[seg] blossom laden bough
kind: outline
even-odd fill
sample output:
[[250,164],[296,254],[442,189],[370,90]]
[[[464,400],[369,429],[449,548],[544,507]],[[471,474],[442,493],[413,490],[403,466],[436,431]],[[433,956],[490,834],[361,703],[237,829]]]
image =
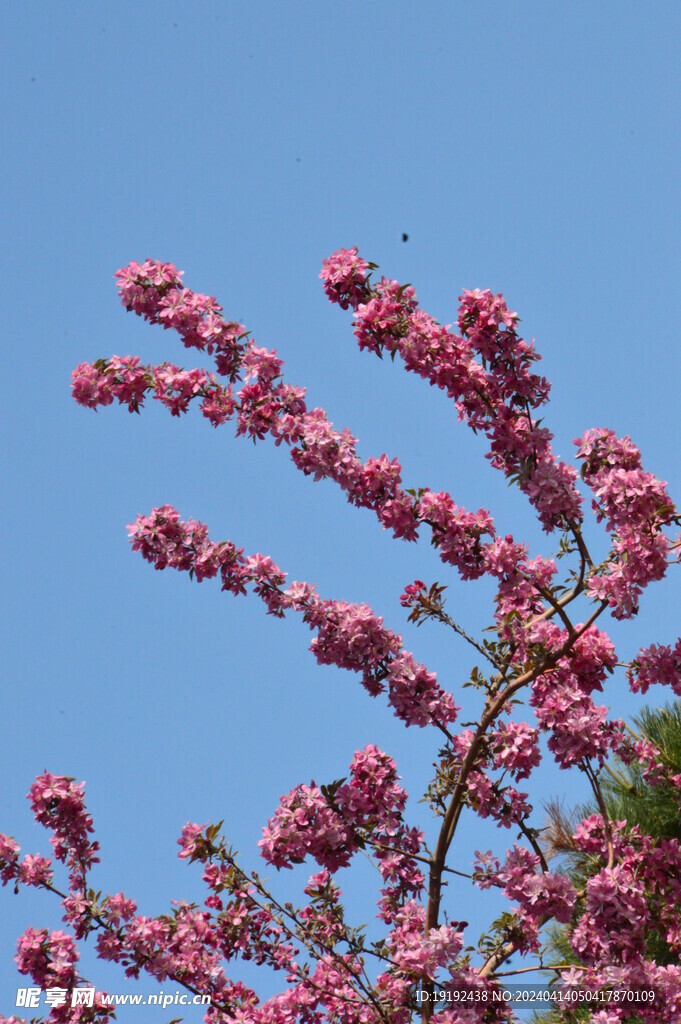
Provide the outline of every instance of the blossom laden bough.
[[236,595],[245,594],[249,585],[266,605],[268,613],[282,618],[288,610],[297,611],[316,634],[310,648],[319,663],[361,673],[364,686],[373,697],[387,690],[389,702],[398,717],[408,725],[436,724],[444,729],[456,719],[457,709],[451,696],[441,689],[434,674],[430,673],[402,648],[401,637],[385,627],[382,620],[367,606],[320,598],[312,585],[295,581],[284,590],[286,576],[269,557],[258,554],[246,557],[231,542],[215,543],[209,540],[206,525],[192,520],[182,522],[177,511],[170,506],[161,506],[148,516],[140,516],[128,527],[133,548],[158,569],[169,567],[188,572],[199,581],[220,575],[223,589]]

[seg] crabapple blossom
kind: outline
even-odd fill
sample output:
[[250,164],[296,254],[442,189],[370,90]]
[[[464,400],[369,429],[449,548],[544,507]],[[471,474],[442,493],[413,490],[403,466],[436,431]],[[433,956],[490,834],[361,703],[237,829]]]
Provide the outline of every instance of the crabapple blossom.
[[516,845],[507,855],[505,863],[498,874],[499,882],[503,885],[505,894],[511,899],[519,902],[522,915],[537,922],[546,917],[551,917],[560,922],[569,922],[576,897],[574,886],[566,876],[549,872],[536,871],[540,864],[540,858],[532,852]]
[[608,531],[614,535],[612,558],[603,571],[593,574],[586,586],[593,595],[608,602],[616,618],[628,618],[637,611],[640,594],[650,582],[661,579],[666,573],[669,542],[661,528],[676,520],[676,510],[666,490],[666,484],[642,469],[640,453],[629,437],[619,438],[610,429],[587,430],[582,438],[575,440],[578,457],[583,460],[582,477],[594,494],[592,505],[598,521],[604,520]]
[[533,728],[527,723],[518,723],[512,722],[508,724],[502,723],[490,736],[494,757],[495,768],[504,768],[511,771],[517,780],[529,777],[533,768],[540,764],[541,754],[537,746],[538,734],[538,728]]
[[[50,840],[56,858],[67,865],[71,884],[74,889],[84,882],[87,871],[98,861],[99,843],[88,838],[94,830],[92,819],[86,812],[84,804],[84,784],[76,784],[71,780],[45,772],[34,781],[28,795],[36,821],[52,831],[53,835]],[[43,862],[41,870],[46,871],[50,865]]]
[[627,671],[627,676],[631,691],[645,693],[653,683],[669,686],[677,696],[681,696],[681,638],[673,646],[653,644],[640,650]]

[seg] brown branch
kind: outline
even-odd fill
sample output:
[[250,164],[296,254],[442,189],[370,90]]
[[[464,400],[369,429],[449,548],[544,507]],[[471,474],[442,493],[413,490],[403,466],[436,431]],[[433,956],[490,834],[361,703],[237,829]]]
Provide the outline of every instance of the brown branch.
[[436,618],[454,631],[473,647],[499,672],[503,674],[505,670],[504,665],[489,652],[485,647],[469,634],[452,618],[441,608],[437,608],[430,606],[429,611],[430,617]]
[[[588,630],[607,607],[607,602],[602,601],[585,623],[569,637],[562,646],[545,660],[512,681],[492,699],[488,698],[486,706],[470,747],[461,767],[440,831],[429,879],[428,900],[425,931],[437,927],[441,899],[442,877],[447,855],[463,809],[467,778],[475,764],[487,730],[499,715],[514,694],[555,666],[557,662],[569,652],[580,637]],[[482,976],[488,977],[517,949],[517,943],[509,942],[484,964]],[[428,1001],[424,1006],[423,1019],[429,1021]]]
[[574,627],[569,617],[565,611],[565,605],[561,605],[558,599],[554,598],[549,591],[535,583],[534,587],[549,604],[554,611],[562,620],[570,636],[574,633]]
[[[573,536],[578,546],[583,563],[593,570],[594,564],[583,538],[579,525],[573,520],[567,520],[568,525]],[[582,580],[584,575],[582,572]]]
[[596,775],[588,760],[584,760],[584,769],[599,807],[600,812],[603,819],[608,849],[608,857],[607,868],[610,869],[614,866],[614,848],[612,827],[603,796],[601,788]]
[[497,972],[494,977],[498,978],[507,977],[522,974],[538,971],[547,972],[552,971],[557,972],[563,970],[575,969],[583,971],[587,971],[591,968],[583,965],[569,964],[552,964],[548,965],[538,965],[519,968],[502,972]]
[[526,826],[523,820],[517,822],[519,829],[528,842],[539,859],[543,873],[548,873],[549,869],[547,861],[541,848],[535,837],[532,834],[531,830],[526,827]]

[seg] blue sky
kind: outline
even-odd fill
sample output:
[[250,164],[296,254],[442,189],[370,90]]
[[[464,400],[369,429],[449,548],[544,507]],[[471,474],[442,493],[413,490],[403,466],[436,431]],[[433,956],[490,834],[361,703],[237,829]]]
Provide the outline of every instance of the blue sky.
[[[178,422],[156,407],[137,418],[118,407],[91,414],[69,399],[70,372],[77,362],[117,353],[180,362],[186,358],[172,335],[144,324],[120,308],[111,275],[131,259],[160,258],[183,268],[188,286],[211,294],[285,360],[287,380],[308,387],[308,400],[359,436],[361,454],[400,457],[407,485],[447,489],[460,505],[490,507],[499,526],[550,552],[525,503],[483,460],[484,442],[459,425],[450,402],[398,368],[357,350],[346,315],[326,301],[318,277],[321,260],[338,247],[355,244],[389,276],[414,283],[424,307],[444,322],[453,321],[463,287],[501,289],[542,352],[555,395],[547,419],[563,456],[586,427],[606,425],[634,437],[649,468],[681,495],[678,414],[679,135],[678,5],[621,3],[255,3],[133,4],[22,4],[4,8],[3,91],[6,101],[2,162],[4,337],[4,689],[0,769],[0,830],[15,834],[27,850],[45,849],[48,837],[33,826],[24,793],[43,769],[84,779],[103,852],[94,887],[132,895],[146,914],[163,913],[172,897],[202,898],[198,871],[177,860],[175,842],[185,820],[220,820],[247,863],[256,864],[256,840],[281,795],[298,782],[342,776],[356,749],[372,741],[395,756],[410,793],[422,793],[438,743],[420,730],[405,730],[345,672],[315,666],[303,623],[268,619],[256,598],[237,600],[177,574],[155,573],[128,549],[125,524],[164,501],[209,524],[213,535],[271,555],[293,578],[314,580],[323,595],[369,602],[457,695],[473,663],[466,649],[431,626],[409,628],[398,595],[414,576],[449,583],[449,610],[471,629],[487,624],[490,592],[484,584],[464,586],[448,575],[427,545],[396,544],[367,512],[351,509],[332,483],[313,485],[268,441],[255,447],[193,414]],[[13,1013],[15,939],[28,924],[58,926],[57,909],[41,894],[0,892],[0,1013]],[[650,593],[637,624],[615,633],[625,659],[643,642],[675,640],[680,580],[674,576]],[[151,980],[135,988],[87,954],[83,968],[112,991],[154,991]],[[343,879],[360,920],[374,916],[369,875]],[[580,797],[579,783],[545,764],[539,794]],[[639,706],[618,679],[606,695],[618,714],[631,715]],[[460,859],[500,838],[471,823]],[[481,916],[466,889],[450,893],[452,917]]]

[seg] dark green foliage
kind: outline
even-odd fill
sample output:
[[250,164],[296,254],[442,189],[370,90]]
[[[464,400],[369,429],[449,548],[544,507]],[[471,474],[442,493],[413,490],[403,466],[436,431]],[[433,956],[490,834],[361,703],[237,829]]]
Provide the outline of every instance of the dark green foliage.
[[[601,772],[599,779],[609,817],[613,820],[623,820],[654,838],[675,838],[681,841],[681,801],[679,789],[667,783],[654,786],[644,778],[642,765],[636,762],[626,766],[617,758]],[[554,803],[548,806],[549,824],[545,833],[545,845],[550,856],[561,856],[565,868],[578,890],[582,890],[588,881],[602,866],[599,862],[575,849],[571,836],[575,823],[598,809],[592,805],[578,807],[572,814],[566,814],[561,805]],[[657,709],[645,708],[634,721],[637,732],[659,750],[672,774],[681,774],[681,700]],[[572,950],[565,926],[556,926],[550,932],[544,951],[544,963],[579,964],[579,960]],[[591,1020],[589,1010],[566,1011],[552,1010],[532,1016],[533,1024],[577,1024]],[[657,932],[648,937],[647,956],[659,964],[679,963],[679,955],[671,950],[664,937]],[[627,1020],[634,1024],[639,1019],[632,1015]]]

